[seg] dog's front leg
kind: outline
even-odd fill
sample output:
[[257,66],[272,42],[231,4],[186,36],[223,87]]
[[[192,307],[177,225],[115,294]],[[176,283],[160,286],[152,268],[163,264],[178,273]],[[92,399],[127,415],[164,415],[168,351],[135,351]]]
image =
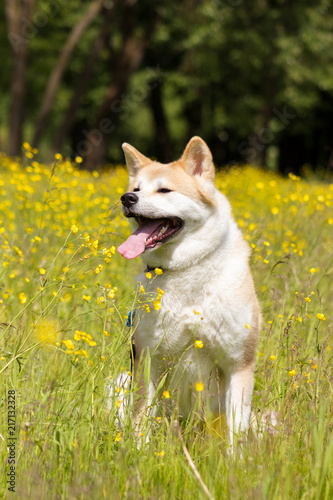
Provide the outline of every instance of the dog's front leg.
[[226,378],[226,415],[229,431],[230,443],[233,444],[234,433],[243,432],[249,427],[249,423],[251,408],[251,403],[254,381],[254,361],[245,367],[235,372],[230,373]]

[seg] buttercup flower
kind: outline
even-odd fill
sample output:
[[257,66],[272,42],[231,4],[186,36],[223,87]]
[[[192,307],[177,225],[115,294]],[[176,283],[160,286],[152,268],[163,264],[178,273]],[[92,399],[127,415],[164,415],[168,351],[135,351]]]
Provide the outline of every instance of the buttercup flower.
[[200,382],[196,382],[195,386],[195,390],[198,392],[202,392],[204,389],[204,384]]

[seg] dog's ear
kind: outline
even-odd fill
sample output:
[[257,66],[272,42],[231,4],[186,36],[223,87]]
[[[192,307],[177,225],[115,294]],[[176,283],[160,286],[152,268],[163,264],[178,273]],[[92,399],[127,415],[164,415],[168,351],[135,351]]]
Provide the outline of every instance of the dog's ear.
[[214,181],[215,170],[212,155],[206,143],[199,137],[195,136],[189,141],[181,158],[182,163],[183,162],[186,172],[192,175],[202,177],[209,181]]
[[151,160],[142,154],[132,146],[126,142],[121,145],[125,155],[126,164],[129,171],[129,176],[135,176],[140,169],[144,166],[151,162]]

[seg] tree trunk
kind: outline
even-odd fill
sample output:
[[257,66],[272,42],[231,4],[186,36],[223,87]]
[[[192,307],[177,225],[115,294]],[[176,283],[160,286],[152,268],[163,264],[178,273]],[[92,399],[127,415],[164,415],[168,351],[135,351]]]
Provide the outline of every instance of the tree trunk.
[[69,106],[65,116],[59,128],[52,145],[52,149],[55,153],[61,151],[64,141],[73,131],[75,127],[75,118],[76,112],[80,105],[82,98],[87,91],[97,63],[102,51],[107,44],[111,30],[111,21],[109,13],[113,10],[109,9],[105,14],[105,18],[101,26],[100,33],[86,62],[84,69],[78,79],[77,84],[73,92]]
[[162,85],[159,80],[154,80],[150,82],[151,93],[150,94],[150,102],[155,125],[155,133],[156,155],[162,163],[170,163],[173,159],[172,144],[168,128],[167,120],[163,104]]
[[[83,130],[86,140],[78,145],[77,153],[84,158],[83,167],[89,170],[95,169],[103,164],[105,157],[107,143],[116,125],[117,120],[122,119],[126,119],[121,114],[123,101],[126,99],[125,93],[131,77],[139,66],[145,53],[146,47],[154,31],[157,22],[156,5],[148,8],[135,0],[128,0],[123,5],[121,34],[122,32],[122,47],[113,60],[112,72],[113,76],[112,81],[105,94],[104,99],[96,115],[94,127],[88,132]],[[138,19],[143,16],[144,24],[138,25]],[[136,3],[139,10],[141,8],[139,12],[135,11]],[[137,27],[141,33],[141,35],[137,34]]]
[[265,165],[267,146],[272,143],[276,134],[275,132],[268,128],[269,122],[272,116],[272,105],[268,102],[258,114],[257,117],[254,129],[255,129],[254,134],[248,137],[248,145],[247,149],[243,149],[242,154],[245,154],[245,162],[261,166]]
[[143,57],[145,43],[133,37],[128,39],[124,45],[122,53],[118,57],[114,69],[114,78],[105,95],[104,100],[98,111],[94,128],[85,134],[86,139],[78,151],[78,154],[84,157],[84,168],[91,170],[98,168],[103,162],[105,157],[107,137],[114,130],[116,121],[120,110],[119,104],[126,89],[131,76],[138,67]]
[[8,28],[8,35],[13,51],[14,65],[11,86],[11,93],[9,139],[9,154],[12,156],[17,156],[21,154],[21,149],[23,137],[23,129],[25,114],[26,81],[28,49],[28,37],[26,33],[26,28],[33,10],[34,0],[6,0],[5,5]]
[[94,0],[90,5],[88,9],[78,23],[72,30],[64,46],[56,64],[50,76],[41,106],[37,117],[33,139],[32,143],[34,147],[38,146],[44,130],[46,121],[51,111],[56,94],[62,78],[71,58],[73,52],[80,40],[83,34],[99,13],[103,5],[103,0]]

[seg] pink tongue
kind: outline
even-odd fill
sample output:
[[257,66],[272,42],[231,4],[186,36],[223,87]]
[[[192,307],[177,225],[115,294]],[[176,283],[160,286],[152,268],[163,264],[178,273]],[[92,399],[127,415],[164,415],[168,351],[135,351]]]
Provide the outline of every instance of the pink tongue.
[[143,224],[131,235],[127,239],[123,244],[118,247],[118,252],[124,257],[128,259],[132,259],[140,255],[145,251],[146,241],[151,234],[162,224],[162,219],[157,219],[155,220],[151,220]]

